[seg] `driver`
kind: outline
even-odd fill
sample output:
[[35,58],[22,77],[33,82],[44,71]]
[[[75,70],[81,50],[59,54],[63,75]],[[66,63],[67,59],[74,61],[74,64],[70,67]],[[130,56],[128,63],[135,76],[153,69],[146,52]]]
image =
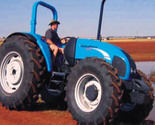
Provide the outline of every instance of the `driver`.
[[60,23],[60,22],[56,20],[52,20],[49,24],[51,27],[47,30],[45,34],[47,44],[48,43],[50,47],[50,48],[53,52],[54,57],[53,58],[53,62],[55,62],[56,57],[59,50],[63,55],[64,53],[64,51],[62,47],[61,49],[62,44],[65,44],[66,43],[65,39],[63,39],[61,40],[58,35],[56,31],[57,31],[58,27],[58,26]]

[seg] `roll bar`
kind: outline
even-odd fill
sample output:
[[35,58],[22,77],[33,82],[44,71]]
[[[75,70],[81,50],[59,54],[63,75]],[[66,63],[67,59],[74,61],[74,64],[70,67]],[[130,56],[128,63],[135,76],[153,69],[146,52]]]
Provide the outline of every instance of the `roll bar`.
[[53,19],[56,20],[58,19],[56,18],[58,18],[56,9],[52,6],[42,1],[38,1],[34,3],[32,10],[32,14],[31,27],[31,33],[34,34],[35,34],[36,30],[36,28],[37,20],[36,22],[37,16],[37,9],[38,5],[40,5],[47,8],[51,10],[53,14]]
[[101,32],[101,27],[102,23],[103,13],[104,5],[106,0],[102,0],[100,11],[99,22],[97,36],[97,40],[100,40]]

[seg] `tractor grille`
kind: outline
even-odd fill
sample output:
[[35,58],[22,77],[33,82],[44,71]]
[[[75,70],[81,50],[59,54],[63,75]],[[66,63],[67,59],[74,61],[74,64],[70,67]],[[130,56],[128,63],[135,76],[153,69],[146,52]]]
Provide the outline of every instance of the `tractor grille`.
[[118,71],[118,75],[122,77],[125,77],[126,73],[126,65],[124,61],[120,58],[116,56],[115,56],[113,60],[112,64]]

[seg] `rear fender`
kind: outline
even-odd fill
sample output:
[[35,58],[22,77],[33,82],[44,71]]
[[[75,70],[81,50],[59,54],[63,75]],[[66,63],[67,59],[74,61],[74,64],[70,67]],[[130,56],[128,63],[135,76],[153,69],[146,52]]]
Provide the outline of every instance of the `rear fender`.
[[[43,54],[43,55],[45,58],[48,72],[52,72],[52,60],[49,46],[48,45],[42,38],[42,36],[36,34],[28,33],[17,32],[15,33],[14,33],[8,36],[6,39],[10,37],[15,35],[24,36],[26,37],[31,41],[35,43],[37,43],[37,44],[41,50]],[[5,39],[4,43],[6,41]]]

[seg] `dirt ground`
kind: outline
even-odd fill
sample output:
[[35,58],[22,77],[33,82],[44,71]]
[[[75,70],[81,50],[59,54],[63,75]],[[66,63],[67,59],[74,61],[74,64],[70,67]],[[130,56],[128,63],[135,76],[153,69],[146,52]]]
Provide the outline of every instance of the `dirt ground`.
[[46,104],[42,103],[37,103],[29,109],[24,111],[10,111],[8,110],[4,107],[0,106],[0,125],[75,125],[77,124],[76,121],[72,120],[71,114],[67,111],[51,110],[53,109],[47,108],[48,106]]
[[[74,120],[72,120],[72,118],[71,114],[67,111],[66,110],[62,111],[52,109],[47,107],[47,105],[43,103],[36,103],[36,104],[29,109],[28,109],[24,111],[12,111],[8,110],[4,107],[0,106],[0,125],[75,125],[78,123]],[[155,42],[145,42],[147,41],[139,42],[124,42],[120,41],[122,42],[109,42],[111,43],[118,46],[122,48],[132,56],[135,61],[155,61]],[[154,106],[153,112],[146,120],[139,124],[140,125],[155,125],[155,123],[153,122],[155,119],[155,108]],[[120,125],[124,125],[126,124],[120,123]]]
[[138,42],[140,41],[136,42],[137,41],[133,42],[110,42],[110,43],[119,47],[123,49],[128,53],[129,53],[134,60],[135,61],[155,61],[155,40],[151,40],[153,41],[148,41]]
[[[8,110],[4,107],[0,106],[0,125],[77,125],[77,123],[74,119],[73,121],[71,114],[68,111],[64,110],[66,111],[53,110],[49,108],[46,107],[48,107],[47,105],[43,103],[44,104],[37,103],[29,109],[24,111],[12,111]],[[134,125],[155,125],[155,122],[150,118],[154,118],[154,114],[151,115],[151,116],[142,122]],[[132,125],[134,124],[130,124],[120,123],[116,125]]]

